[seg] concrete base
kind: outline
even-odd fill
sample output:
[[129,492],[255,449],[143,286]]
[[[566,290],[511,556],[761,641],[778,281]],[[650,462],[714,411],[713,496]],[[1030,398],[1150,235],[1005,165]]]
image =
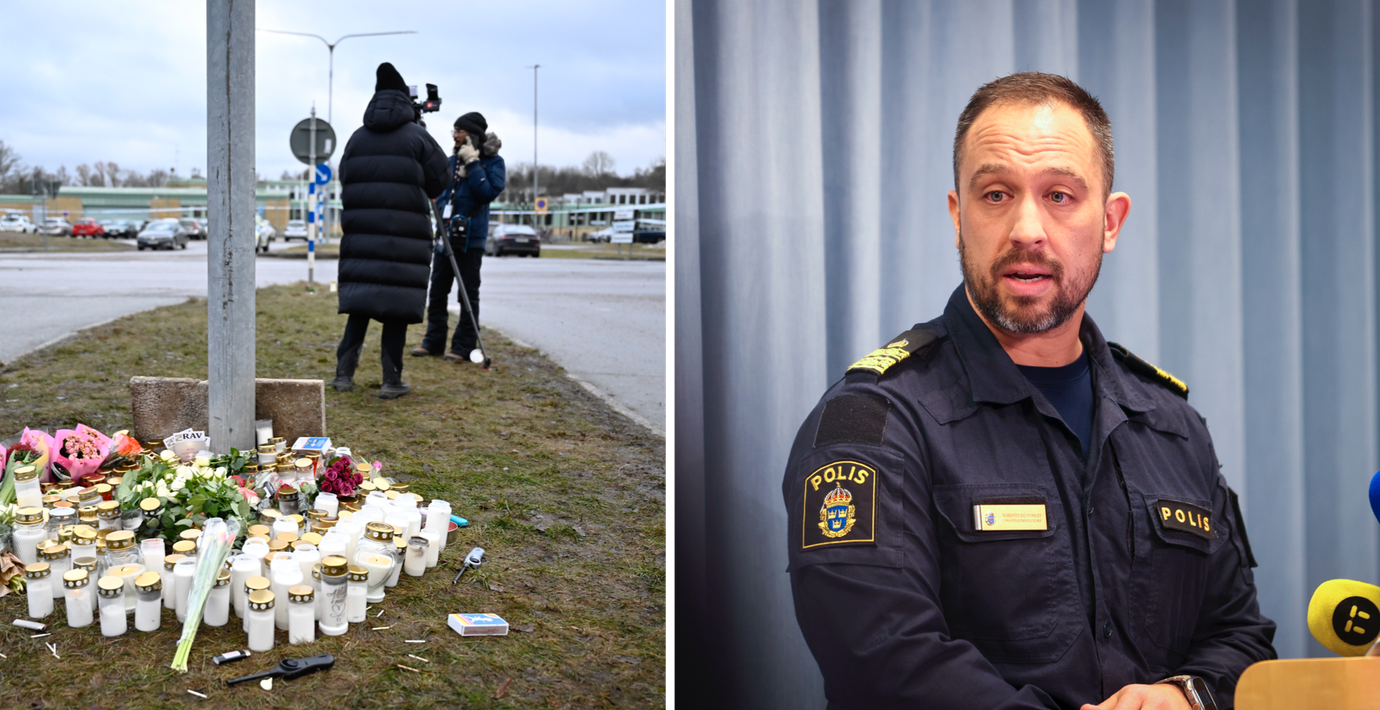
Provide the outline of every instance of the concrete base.
[[[131,433],[141,442],[166,436],[188,428],[203,430],[208,429],[208,382],[186,378],[132,377],[130,383],[134,427]],[[272,419],[275,436],[285,437],[289,443],[302,436],[325,436],[324,384],[321,380],[273,379],[256,379],[255,419]],[[219,443],[212,441],[211,445],[221,453]]]

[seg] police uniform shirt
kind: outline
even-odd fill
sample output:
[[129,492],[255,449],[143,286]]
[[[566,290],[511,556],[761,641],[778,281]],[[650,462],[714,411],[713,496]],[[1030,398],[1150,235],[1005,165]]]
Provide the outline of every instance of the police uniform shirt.
[[1271,644],[1275,626],[1258,611],[1249,545],[1235,501],[1222,477],[1205,424],[1173,379],[1119,348],[1116,355],[1087,315],[1079,330],[1092,377],[1093,419],[1086,459],[1047,399],[1023,376],[972,308],[960,285],[940,318],[917,327],[858,363],[825,394],[797,434],[783,480],[790,572],[798,624],[822,671],[831,708],[1069,708],[1100,702],[1126,685],[1186,674],[1203,677],[1222,708],[1230,708],[1236,680],[1250,663],[1276,657]]

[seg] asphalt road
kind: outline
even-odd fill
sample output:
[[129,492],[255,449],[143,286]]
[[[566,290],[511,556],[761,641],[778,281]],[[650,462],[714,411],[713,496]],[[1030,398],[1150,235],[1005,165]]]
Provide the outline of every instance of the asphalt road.
[[[662,433],[665,427],[665,263],[487,257],[483,269],[481,322],[543,351],[575,377],[603,393],[615,406],[628,410]],[[0,253],[0,333],[0,362],[8,361],[79,330],[114,318],[207,295],[206,242],[197,241],[184,250],[168,252],[38,253]],[[259,258],[256,263],[256,281],[259,287],[306,280],[306,260]],[[336,278],[336,260],[316,260],[316,281],[324,283]],[[420,327],[409,333],[409,348],[420,340]]]

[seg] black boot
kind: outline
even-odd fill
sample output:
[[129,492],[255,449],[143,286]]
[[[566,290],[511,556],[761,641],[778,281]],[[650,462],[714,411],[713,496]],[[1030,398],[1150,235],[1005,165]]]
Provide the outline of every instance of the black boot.
[[349,392],[353,390],[353,375],[357,366],[361,347],[357,346],[338,354],[336,375],[330,386],[338,392]]
[[383,373],[381,390],[379,395],[380,399],[393,399],[410,393],[410,386],[401,380],[401,363],[393,361],[388,352],[384,351],[382,358]]

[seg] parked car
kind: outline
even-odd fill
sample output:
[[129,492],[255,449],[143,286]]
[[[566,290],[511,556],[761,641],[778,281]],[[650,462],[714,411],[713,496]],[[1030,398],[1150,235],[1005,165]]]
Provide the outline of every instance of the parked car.
[[276,229],[265,219],[259,217],[256,221],[256,250],[266,253],[269,251],[269,246],[276,236]]
[[586,234],[583,239],[597,243],[603,243],[610,242],[612,238],[613,232],[612,228],[608,228],[598,231]]
[[147,248],[154,249],[164,248],[171,249],[179,248],[186,249],[190,239],[187,232],[176,219],[155,220],[137,235],[137,248],[142,251]]
[[94,218],[78,218],[72,226],[71,233],[73,237],[83,236],[93,238],[100,237],[105,238],[105,230]]
[[308,240],[308,234],[305,220],[289,220],[284,231],[283,236],[285,242],[294,239]]
[[493,256],[502,256],[509,253],[514,253],[526,256],[540,257],[541,238],[532,227],[523,225],[499,224],[495,230],[490,232],[485,248],[486,254]]
[[190,239],[208,239],[208,234],[204,220],[186,218],[178,221],[187,233]]
[[633,231],[633,243],[655,244],[665,240],[666,237],[664,229],[646,229]]
[[40,231],[50,235],[72,235],[73,229],[72,225],[62,218],[46,218]]
[[105,232],[106,238],[136,238],[141,227],[141,223],[136,221],[117,219],[102,222]]
[[16,232],[23,233],[38,233],[38,226],[33,224],[27,216],[16,213],[9,213],[0,218],[0,231]]

